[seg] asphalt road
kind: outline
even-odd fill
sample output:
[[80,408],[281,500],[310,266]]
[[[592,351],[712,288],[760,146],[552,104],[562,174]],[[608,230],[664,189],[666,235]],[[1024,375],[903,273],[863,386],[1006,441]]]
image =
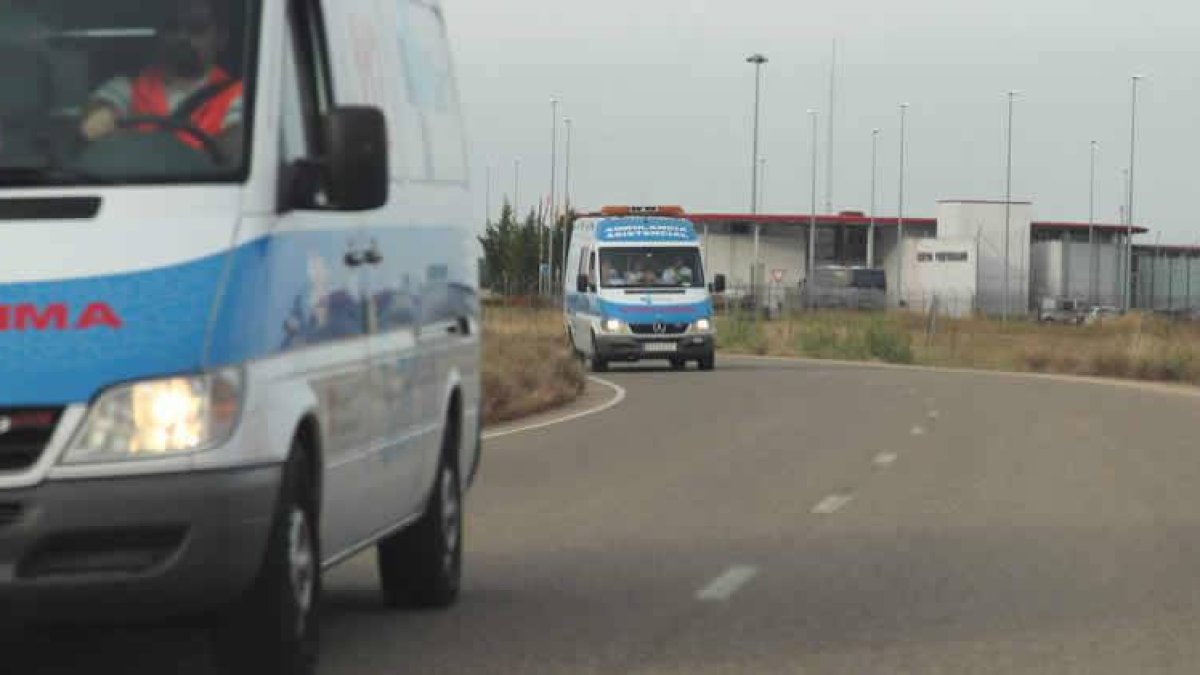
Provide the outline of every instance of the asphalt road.
[[[329,577],[323,623],[323,673],[1113,673],[1200,673],[1200,448],[1195,435],[1199,397],[1126,387],[989,375],[724,359],[715,373],[621,370],[606,377],[629,392],[623,403],[599,414],[489,442],[480,481],[469,502],[467,582],[460,606],[441,613],[388,613],[379,606],[372,556],[358,558]],[[41,664],[19,672],[206,672],[203,642],[192,630],[145,630],[47,634],[33,639]]]

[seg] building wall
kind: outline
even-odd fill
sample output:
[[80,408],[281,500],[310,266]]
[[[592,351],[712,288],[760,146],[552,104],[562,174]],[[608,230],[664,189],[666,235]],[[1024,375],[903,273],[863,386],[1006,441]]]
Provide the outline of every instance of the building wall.
[[1111,236],[1095,244],[1095,288],[1092,287],[1092,247],[1086,242],[1073,237],[1069,237],[1070,233],[1060,233],[1060,239],[1037,241],[1033,243],[1031,254],[1031,272],[1032,294],[1035,303],[1039,303],[1044,298],[1066,298],[1087,300],[1101,304],[1119,306],[1122,302],[1120,281],[1122,252],[1121,248]]
[[906,292],[908,308],[918,311],[929,311],[935,307],[943,314],[960,317],[970,315],[975,309],[978,273],[976,243],[973,239],[949,240],[940,237],[921,239],[913,243],[914,256],[906,256],[908,262],[905,271],[907,279]]
[[1007,256],[1008,313],[1018,315],[1028,313],[1032,305],[1030,290],[1030,269],[1032,204],[1012,202],[1008,222],[1008,251],[1005,250],[1006,206],[1004,202],[982,202],[946,201],[939,203],[937,216],[939,237],[951,240],[971,239],[977,241],[978,263],[977,306],[981,311],[991,314],[1003,314],[1005,303],[1005,261]]
[[1150,248],[1135,251],[1134,306],[1143,309],[1163,310],[1200,308],[1200,259],[1193,255],[1170,253],[1157,254]]

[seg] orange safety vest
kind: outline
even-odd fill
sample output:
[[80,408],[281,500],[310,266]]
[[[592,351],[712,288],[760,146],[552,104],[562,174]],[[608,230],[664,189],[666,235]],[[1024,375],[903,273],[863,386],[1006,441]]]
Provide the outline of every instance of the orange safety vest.
[[[162,69],[153,68],[143,72],[132,84],[132,116],[170,117],[171,113]],[[225,120],[233,103],[243,95],[244,85],[239,81],[224,89],[194,112],[191,118],[192,123],[196,128],[214,138],[225,129]],[[204,86],[232,81],[232,77],[220,67],[213,67]],[[202,145],[200,141],[187,132],[177,132],[179,139],[191,147],[199,150]]]

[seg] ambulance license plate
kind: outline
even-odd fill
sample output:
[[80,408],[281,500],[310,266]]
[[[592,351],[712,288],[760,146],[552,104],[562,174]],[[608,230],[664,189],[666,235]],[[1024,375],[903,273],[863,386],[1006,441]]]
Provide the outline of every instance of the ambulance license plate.
[[677,350],[677,344],[673,342],[649,342],[643,344],[643,350],[648,353],[675,353]]

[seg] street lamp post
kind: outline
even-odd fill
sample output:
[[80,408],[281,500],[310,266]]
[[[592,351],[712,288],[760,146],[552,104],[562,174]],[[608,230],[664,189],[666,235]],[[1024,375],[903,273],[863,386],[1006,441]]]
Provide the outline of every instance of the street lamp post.
[[807,286],[811,291],[815,265],[815,250],[817,242],[816,230],[817,226],[816,203],[817,197],[818,145],[818,111],[809,108],[808,113],[811,119],[812,129],[811,141],[812,149],[811,155],[810,216],[809,238],[807,255],[806,276],[808,280]]
[[1125,263],[1126,271],[1126,284],[1124,310],[1131,310],[1133,289],[1132,276],[1132,245],[1134,210],[1134,199],[1135,191],[1134,186],[1137,131],[1138,84],[1147,77],[1143,75],[1132,75],[1131,80],[1132,91],[1131,100],[1129,176],[1128,185],[1126,216],[1126,247],[1127,251]]
[[1012,180],[1013,128],[1014,101],[1019,92],[1011,89],[1007,94],[1008,101],[1007,136],[1006,188],[1005,209],[1004,256],[1004,272],[1003,289],[1004,305],[1002,315],[1002,320],[1007,323],[1010,310],[1010,279],[1011,273],[1010,250],[1011,224]]
[[870,206],[870,221],[868,233],[866,267],[873,267],[875,258],[876,216],[877,204],[876,200],[877,192],[877,179],[878,145],[880,129],[876,128],[872,132],[872,146]]
[[1092,140],[1090,144],[1089,210],[1088,240],[1089,244],[1089,299],[1092,304],[1098,304],[1098,258],[1095,246],[1095,198],[1096,176],[1096,164],[1098,145],[1098,141]]
[[542,257],[543,268],[548,271],[544,281],[545,295],[552,294],[553,274],[553,235],[555,224],[557,169],[557,145],[559,116],[558,114],[559,102],[557,98],[550,98],[551,113],[550,180],[549,202],[547,217],[548,227],[544,228],[543,236],[545,242],[540,241],[540,257]]
[[900,103],[900,142],[898,217],[897,263],[897,294],[898,304],[905,306],[903,282],[903,272],[905,261],[904,215],[905,195],[905,182],[906,126],[907,110],[911,106],[907,103]]
[[518,222],[521,217],[519,208],[520,180],[521,159],[519,157],[514,159],[513,163],[514,167],[514,181],[513,202],[512,207],[514,215],[514,219]]
[[760,157],[758,161],[759,168],[758,189],[758,196],[757,200],[759,209],[765,211],[765,186],[767,157]]
[[493,166],[489,163],[486,169],[485,204],[485,224],[490,225],[491,221],[491,203]]
[[563,266],[563,278],[566,279],[565,269],[568,247],[568,229],[571,225],[570,218],[570,210],[572,206],[571,197],[570,173],[572,154],[572,141],[573,121],[569,116],[563,119],[565,129],[565,168],[563,196],[564,200],[564,223],[562,239],[561,265]]

